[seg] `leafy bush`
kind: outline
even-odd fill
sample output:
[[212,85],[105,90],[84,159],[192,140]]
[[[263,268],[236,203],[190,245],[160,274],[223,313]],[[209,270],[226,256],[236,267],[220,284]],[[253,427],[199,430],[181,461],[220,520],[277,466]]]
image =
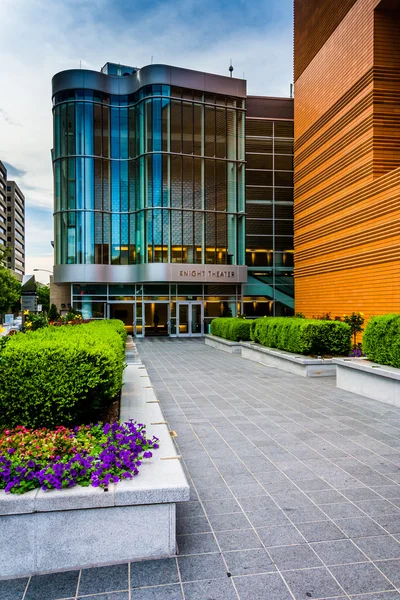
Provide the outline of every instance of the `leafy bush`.
[[48,312],[48,318],[49,322],[53,322],[58,320],[60,318],[60,314],[57,309],[55,304],[53,303],[52,303]]
[[96,321],[78,326],[49,327],[33,332],[17,335],[10,339],[0,353],[0,428],[21,425],[29,427],[51,427],[63,424],[75,423],[93,417],[97,411],[111,402],[121,388],[124,365],[124,344],[127,336],[122,321]]
[[251,322],[241,318],[216,318],[211,323],[211,334],[217,336],[233,341],[245,341],[250,340],[250,330]]
[[68,488],[78,484],[84,486],[105,487],[111,482],[116,483],[121,479],[131,478],[138,474],[138,468],[143,458],[150,458],[153,453],[149,450],[158,448],[158,438],[147,439],[144,425],[129,422],[119,425],[118,423],[81,426],[70,429],[59,427],[52,431],[46,429],[30,430],[20,426],[13,431],[6,430],[0,438],[0,489],[17,494],[21,494],[40,487],[44,490]]
[[351,341],[351,329],[348,324],[337,321],[328,321],[282,317],[266,317],[252,322],[251,329],[251,339],[265,346],[307,355],[347,355],[350,349]]
[[370,318],[363,336],[363,350],[369,359],[379,364],[400,368],[400,314],[389,314]]

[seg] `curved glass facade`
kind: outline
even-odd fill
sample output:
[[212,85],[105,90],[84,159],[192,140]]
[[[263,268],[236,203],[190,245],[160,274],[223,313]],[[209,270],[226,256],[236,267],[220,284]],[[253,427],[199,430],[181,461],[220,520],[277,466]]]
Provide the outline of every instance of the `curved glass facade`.
[[54,136],[55,224],[55,261],[57,265],[74,264],[104,264],[121,265],[153,263],[245,265],[245,173],[244,158],[245,122],[244,99],[163,85],[149,85],[130,95],[112,95],[88,89],[77,89],[58,92],[53,96]]

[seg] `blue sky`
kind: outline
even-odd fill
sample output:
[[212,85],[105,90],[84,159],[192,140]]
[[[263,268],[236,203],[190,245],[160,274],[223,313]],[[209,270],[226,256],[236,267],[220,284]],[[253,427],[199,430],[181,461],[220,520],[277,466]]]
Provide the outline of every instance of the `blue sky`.
[[[51,79],[57,71],[79,67],[99,70],[107,60],[140,67],[152,62],[168,64],[227,75],[231,58],[234,66],[234,76],[247,79],[249,94],[287,96],[292,78],[292,0],[106,0],[1,0],[2,33],[0,37],[0,57],[2,68],[0,91],[0,159],[9,166],[9,178],[17,181],[26,197],[26,238],[27,272],[35,268],[51,269],[53,264],[51,241],[53,237],[52,210],[52,172],[50,152],[52,145]],[[46,273],[40,273],[40,278],[46,282]]]

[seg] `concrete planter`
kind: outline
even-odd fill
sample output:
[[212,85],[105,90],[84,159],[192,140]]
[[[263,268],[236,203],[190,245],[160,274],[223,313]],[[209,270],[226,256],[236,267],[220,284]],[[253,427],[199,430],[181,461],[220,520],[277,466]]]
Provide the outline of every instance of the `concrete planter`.
[[337,387],[344,390],[348,391],[398,407],[400,407],[400,369],[374,363],[365,359],[334,359],[337,371]]
[[[145,424],[148,436],[156,435],[160,440],[160,448],[154,452],[152,459],[143,462],[138,477],[108,487],[108,491],[92,487],[86,488],[77,486],[68,490],[50,491],[35,490],[21,496],[0,493],[0,579],[138,560],[166,557],[176,554],[175,502],[189,500],[190,489],[146,370],[141,363],[130,364],[125,368],[121,408],[121,421],[132,419]],[[134,355],[132,342],[127,342],[127,358]]]
[[242,354],[242,342],[235,342],[216,336],[207,334],[204,336],[205,340],[205,344],[220,350],[233,354]]
[[249,342],[242,342],[242,357],[251,360],[301,376],[306,377],[314,377],[331,376],[335,375],[336,367],[333,363],[333,359],[317,359],[291,353],[277,349],[267,348],[260,345]]

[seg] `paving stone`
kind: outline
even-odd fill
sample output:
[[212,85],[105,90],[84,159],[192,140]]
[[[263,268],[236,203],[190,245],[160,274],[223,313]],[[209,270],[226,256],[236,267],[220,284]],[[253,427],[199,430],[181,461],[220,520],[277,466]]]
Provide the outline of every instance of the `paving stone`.
[[223,579],[208,580],[190,583],[184,583],[183,587],[186,600],[237,600],[237,596],[230,578]]
[[356,518],[364,516],[362,510],[355,505],[347,501],[345,503],[327,504],[320,506],[321,510],[332,519],[349,518]]
[[81,576],[79,584],[78,595],[84,595],[122,590],[128,590],[128,564],[123,564],[121,565],[117,565],[85,569],[81,570]]
[[178,535],[177,538],[177,542],[179,551],[179,555],[194,554],[206,553],[213,552],[219,552],[218,547],[214,538],[213,534],[209,533],[204,534]]
[[1,600],[22,600],[22,598],[28,581],[27,577],[22,579],[4,580],[0,580],[0,596]]
[[325,565],[329,566],[334,565],[359,562],[363,562],[368,560],[364,554],[349,540],[337,540],[335,541],[312,543],[311,546]]
[[177,520],[177,534],[203,533],[211,531],[212,530],[206,516],[199,517],[181,518]]
[[[320,490],[318,491],[313,491],[307,492],[308,497],[314,502],[319,505],[332,504],[334,503],[347,502],[346,498],[335,490]],[[325,509],[321,506],[322,510]]]
[[305,543],[306,541],[296,528],[295,526],[291,525],[286,526],[257,528],[257,532],[266,547],[288,545]]
[[374,520],[383,528],[387,530],[390,534],[396,534],[400,533],[400,515],[382,515],[374,516]]
[[377,493],[371,489],[367,487],[361,487],[359,488],[353,488],[345,490],[340,490],[343,495],[351,501],[358,502],[356,501],[372,500],[376,500],[380,498]]
[[[44,575],[33,576],[30,581],[27,592],[25,596],[26,600],[53,600],[56,598],[68,598],[72,597],[76,594],[78,582],[79,571],[71,571],[67,572]],[[127,581],[126,582],[125,590],[128,588]],[[99,589],[99,592],[106,590]],[[4,596],[0,596],[2,600]]]
[[348,594],[360,594],[370,592],[381,592],[387,590],[392,590],[393,586],[389,582],[378,570],[372,563],[359,563],[361,564],[342,565],[329,568],[340,584]]
[[241,529],[248,529],[252,527],[249,521],[243,513],[233,513],[231,514],[221,514],[215,515],[213,514],[209,515],[209,519],[214,531],[234,530]]
[[235,583],[239,593],[240,600],[293,600],[293,598],[284,582],[279,574],[265,574],[263,575],[257,575],[242,577],[234,577]]
[[361,508],[365,513],[373,517],[392,514],[400,516],[400,509],[387,500],[383,499],[378,500],[365,501],[357,502],[357,506]]
[[304,569],[297,571],[288,571],[283,573],[283,576],[286,581],[296,600],[305,600],[323,598],[336,597],[340,595],[343,591],[326,568],[318,568],[314,569]]
[[110,592],[112,593],[108,593],[96,595],[92,595],[78,596],[78,600],[129,600],[129,593],[127,592]]
[[308,479],[297,483],[298,487],[304,492],[315,491],[319,491],[323,490],[332,489],[330,485],[327,482],[320,478],[311,478],[313,479]]
[[281,525],[290,524],[289,520],[285,513],[278,508],[274,509],[268,510],[246,511],[246,515],[254,527],[261,527],[271,525]]
[[367,517],[351,519],[335,519],[335,524],[345,533],[347,537],[351,538],[368,537],[366,536],[380,535],[385,533],[384,529],[375,523],[371,518]]
[[336,540],[346,538],[345,534],[333,523],[330,521],[320,521],[316,522],[302,523],[297,524],[297,527],[301,533],[308,542],[316,542]]
[[283,509],[285,513],[294,524],[308,522],[313,522],[326,519],[326,515],[316,506],[310,506],[312,507],[307,507],[291,508]]
[[238,512],[242,512],[240,507],[236,500],[237,499],[231,498],[223,499],[219,500],[215,500],[211,502],[204,502],[205,512],[210,515],[213,514],[222,514]]
[[243,510],[247,512],[247,511],[268,510],[275,509],[276,505],[272,499],[269,496],[265,495],[263,496],[258,496],[250,498],[240,498],[239,502]]
[[267,553],[264,549],[253,549],[249,550],[230,552],[224,552],[224,557],[228,566],[228,570],[232,576],[255,574],[277,571],[275,567]]
[[179,579],[175,557],[168,559],[145,561],[131,563],[131,588],[170,584],[179,582]]
[[357,539],[356,544],[371,560],[376,560],[400,558],[400,543],[391,536],[385,535],[387,536],[367,537]]
[[390,581],[395,587],[400,587],[400,559],[393,559],[391,560],[380,560],[375,562],[375,563],[379,570],[383,572]]
[[227,572],[225,564],[222,558],[219,554],[202,554],[204,555],[182,556],[178,557],[179,570],[180,570],[182,581],[191,581],[209,579],[212,573],[213,578],[217,578],[226,576]]
[[[181,589],[181,587],[179,584],[162,586],[150,588],[143,588],[135,589],[131,591],[131,600],[183,600]],[[108,600],[108,598],[103,599]]]
[[177,519],[182,518],[204,516],[204,511],[200,502],[192,502],[188,501],[190,502],[185,502],[177,503],[176,507],[176,511]]
[[262,544],[255,532],[251,529],[247,530],[223,531],[216,532],[217,539],[222,551],[243,550],[248,549],[261,548]]
[[285,546],[269,548],[269,554],[279,570],[301,569],[309,567],[314,567],[319,566],[322,564],[320,560],[310,547],[306,544],[302,545]]

